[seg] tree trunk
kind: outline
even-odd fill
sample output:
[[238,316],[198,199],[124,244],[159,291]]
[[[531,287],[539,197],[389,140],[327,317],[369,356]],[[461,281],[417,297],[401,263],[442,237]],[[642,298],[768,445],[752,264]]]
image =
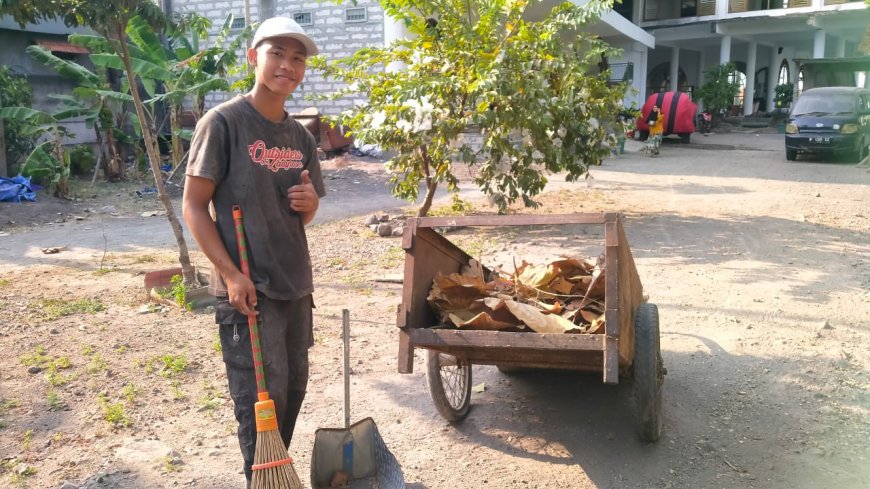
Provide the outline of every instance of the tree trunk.
[[132,96],[134,100],[134,106],[141,125],[142,134],[146,148],[159,199],[167,212],[167,216],[179,249],[179,262],[182,268],[183,280],[184,284],[189,286],[196,285],[197,281],[194,269],[191,263],[182,227],[174,210],[171,199],[166,192],[160,167],[161,161],[156,139],[144,111],[143,104],[139,95],[130,57],[129,49],[124,39],[124,32],[119,30],[118,37],[122,57]]
[[437,186],[437,180],[431,176],[430,167],[431,169],[431,163],[426,146],[420,146],[420,155],[422,162],[422,168],[424,175],[424,180],[426,187],[426,194],[423,203],[418,211],[418,217],[425,217],[431,208]]
[[182,157],[182,146],[181,139],[176,132],[181,129],[182,119],[182,115],[179,107],[173,104],[170,108],[170,119],[171,141],[172,167],[177,168],[180,164]]
[[437,186],[437,182],[432,178],[427,176],[425,179],[426,183],[426,194],[423,203],[418,211],[417,217],[425,217],[428,213],[431,208]]

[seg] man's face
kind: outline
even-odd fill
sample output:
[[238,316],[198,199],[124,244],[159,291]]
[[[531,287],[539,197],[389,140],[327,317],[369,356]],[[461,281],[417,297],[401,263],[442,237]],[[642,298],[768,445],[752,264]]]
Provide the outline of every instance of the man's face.
[[258,47],[248,49],[248,63],[255,68],[257,82],[263,85],[271,91],[279,95],[286,97],[296,89],[303,80],[305,72],[307,55],[303,45],[299,41],[289,38],[272,38],[262,41]]

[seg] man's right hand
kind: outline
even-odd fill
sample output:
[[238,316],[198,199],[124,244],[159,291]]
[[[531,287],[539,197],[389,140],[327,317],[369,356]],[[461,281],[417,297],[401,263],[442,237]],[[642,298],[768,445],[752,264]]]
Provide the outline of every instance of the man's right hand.
[[240,272],[231,277],[225,277],[229,303],[241,313],[247,316],[256,315],[257,298],[256,291],[253,282]]

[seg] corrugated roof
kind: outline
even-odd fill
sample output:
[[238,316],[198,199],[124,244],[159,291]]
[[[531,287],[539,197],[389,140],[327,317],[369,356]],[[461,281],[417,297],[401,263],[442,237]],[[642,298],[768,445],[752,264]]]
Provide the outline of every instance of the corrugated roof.
[[59,52],[79,54],[88,54],[89,50],[84,47],[74,45],[64,41],[36,40],[37,44],[53,52]]

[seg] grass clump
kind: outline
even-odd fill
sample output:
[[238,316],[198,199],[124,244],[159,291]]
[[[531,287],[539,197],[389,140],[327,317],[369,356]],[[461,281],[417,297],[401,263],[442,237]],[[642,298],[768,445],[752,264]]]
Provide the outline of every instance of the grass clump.
[[122,390],[122,394],[125,399],[130,403],[134,403],[140,391],[133,383],[127,383]]
[[81,299],[72,301],[56,299],[42,299],[36,304],[40,310],[44,319],[49,320],[54,320],[61,317],[79,314],[93,314],[107,310],[106,306],[99,301],[88,299]]
[[47,367],[52,360],[51,357],[47,355],[44,347],[40,345],[36,345],[31,353],[23,355],[19,358],[22,364],[29,367],[30,366]]
[[163,364],[163,368],[161,371],[161,375],[168,378],[182,373],[187,369],[188,361],[184,355],[173,355],[167,354],[160,357],[160,360]]
[[88,374],[95,375],[105,372],[108,368],[108,364],[106,360],[98,353],[94,353],[91,357],[91,361],[88,365],[86,370]]
[[127,427],[132,425],[132,422],[126,412],[123,403],[119,402],[111,402],[104,392],[98,395],[98,402],[102,411],[104,420],[117,427]]
[[49,390],[47,394],[47,402],[50,410],[55,411],[63,410],[67,405],[55,390]]

